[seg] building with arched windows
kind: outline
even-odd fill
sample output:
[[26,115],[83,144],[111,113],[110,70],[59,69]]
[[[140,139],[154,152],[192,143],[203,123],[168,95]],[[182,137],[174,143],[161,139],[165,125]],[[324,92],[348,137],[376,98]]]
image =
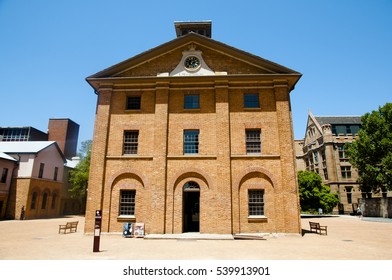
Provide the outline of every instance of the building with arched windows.
[[26,219],[54,217],[66,214],[80,214],[84,209],[83,205],[77,200],[71,197],[68,190],[73,187],[68,181],[69,172],[76,166],[79,160],[75,158],[76,153],[79,125],[69,119],[49,119],[48,134],[31,127],[0,127],[0,219]]
[[158,233],[165,234],[191,232],[226,234],[266,232],[301,233],[299,199],[296,173],[290,95],[301,75],[293,70],[211,39],[211,22],[175,22],[177,38],[90,76],[86,79],[98,96],[92,151],[87,203],[85,231],[90,234],[94,229],[95,210],[102,210],[102,232],[121,232],[125,223],[131,222],[144,223],[146,233]]
[[5,217],[16,219],[26,219],[51,217],[59,215],[60,203],[60,199],[63,183],[63,175],[65,159],[56,142],[52,141],[28,141],[24,142],[0,142],[0,150],[4,151],[6,154],[15,159],[16,164],[9,172],[14,174],[6,199],[7,204],[4,208]]

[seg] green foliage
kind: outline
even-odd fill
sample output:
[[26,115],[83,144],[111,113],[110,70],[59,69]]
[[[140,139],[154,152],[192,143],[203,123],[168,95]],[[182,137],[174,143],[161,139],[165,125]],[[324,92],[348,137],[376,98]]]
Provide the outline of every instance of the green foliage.
[[368,192],[372,191],[376,193],[381,191],[392,190],[392,103],[387,103],[378,110],[367,113],[361,118],[362,123],[362,127],[359,132],[359,136],[357,140],[350,144],[346,144],[346,149],[351,163],[358,171],[359,177],[358,181],[363,192]]
[[86,196],[88,185],[89,172],[91,155],[91,147],[92,141],[88,140],[83,142],[82,141],[82,146],[80,150],[79,156],[81,157],[81,161],[74,169],[70,171],[69,178],[69,182],[73,185],[73,189],[69,189],[72,198],[77,199],[83,204],[86,200]]
[[335,206],[339,203],[338,195],[330,192],[330,188],[322,184],[322,180],[320,176],[316,173],[307,171],[299,171],[298,174],[299,191],[300,199],[301,211],[306,212],[316,212],[319,208],[323,209],[323,213],[330,213]]

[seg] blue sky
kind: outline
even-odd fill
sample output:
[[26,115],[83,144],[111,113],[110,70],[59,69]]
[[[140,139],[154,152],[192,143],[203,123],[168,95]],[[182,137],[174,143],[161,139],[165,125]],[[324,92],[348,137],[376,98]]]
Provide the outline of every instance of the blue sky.
[[191,1],[69,0],[65,1],[35,0],[0,0],[0,126],[31,126],[46,131],[49,118],[69,118],[80,124],[79,141],[92,139],[96,101],[96,96],[85,80],[87,76],[175,38],[174,21],[212,20],[212,37],[216,40],[288,67],[303,74],[291,96],[295,138],[303,138],[309,109],[316,115],[362,115],[391,101],[392,63],[392,0],[333,0],[325,1],[305,0],[287,1],[271,0],[215,1],[209,0]]

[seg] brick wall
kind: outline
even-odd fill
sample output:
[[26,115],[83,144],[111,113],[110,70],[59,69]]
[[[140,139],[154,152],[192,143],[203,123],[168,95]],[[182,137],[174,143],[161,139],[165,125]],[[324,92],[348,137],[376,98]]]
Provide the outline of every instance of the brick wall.
[[[181,233],[184,229],[184,185],[191,180],[200,186],[200,233],[278,232],[300,233],[298,189],[296,175],[289,90],[286,79],[275,81],[267,77],[241,78],[221,77],[197,77],[153,78],[157,73],[168,72],[175,68],[185,47],[173,50],[148,61],[139,63],[140,67],[131,67],[119,75],[123,77],[149,76],[149,79],[131,80],[122,79],[111,85],[100,85],[91,162],[85,232],[93,232],[94,210],[103,208],[102,231],[120,232],[124,222],[145,222],[146,233]],[[201,46],[197,46],[209,67],[214,70],[240,74],[248,73],[265,73],[263,69]],[[248,218],[248,189],[265,190],[265,217]],[[135,217],[119,217],[119,194],[122,189],[136,190],[136,208]],[[246,155],[245,131],[248,127],[261,129],[262,141],[262,155]],[[122,156],[123,130],[139,130],[138,155]],[[185,129],[199,129],[199,153],[194,155],[183,155],[183,134]],[[243,93],[259,93],[260,109],[244,109]],[[125,110],[126,96],[135,94],[143,96],[141,110]],[[184,110],[184,94],[200,95],[200,109]]]

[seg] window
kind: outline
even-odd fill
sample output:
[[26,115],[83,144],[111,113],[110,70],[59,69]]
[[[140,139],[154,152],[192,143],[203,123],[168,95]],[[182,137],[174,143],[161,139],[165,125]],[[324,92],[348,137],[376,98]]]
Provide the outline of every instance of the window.
[[121,190],[120,193],[120,204],[119,215],[134,216],[135,214],[135,197],[136,191],[134,190]]
[[259,101],[259,94],[255,93],[246,93],[248,94],[244,94],[244,108],[260,108]]
[[46,206],[48,194],[46,193],[44,193],[43,196],[42,202],[41,209],[46,209]]
[[33,192],[32,197],[31,205],[30,209],[36,209],[37,196],[38,196],[37,192]]
[[351,128],[351,132],[353,135],[358,134],[359,131],[361,127],[360,125],[351,125],[350,130]]
[[314,159],[316,164],[320,163],[319,162],[319,158],[318,151],[314,151]]
[[248,190],[248,210],[249,216],[263,216],[264,214],[264,190]]
[[199,130],[184,130],[184,154],[198,154],[199,152]]
[[1,179],[0,183],[6,183],[8,172],[8,168],[3,168],[2,172]]
[[53,193],[51,207],[51,209],[55,209],[57,196],[57,193]]
[[327,180],[328,180],[328,171],[326,167],[323,168],[324,179]]
[[338,147],[339,159],[346,159],[346,157],[345,150],[343,145],[339,145]]
[[347,201],[350,205],[352,202],[352,187],[345,187],[347,196]]
[[39,174],[38,173],[38,178],[43,178],[44,166],[46,165],[44,163],[40,163]]
[[58,167],[55,167],[54,172],[54,176],[53,180],[56,181],[57,181],[58,175]]
[[322,150],[321,153],[322,163],[323,169],[324,179],[327,180],[328,180],[328,173],[326,159],[325,150]]
[[140,110],[141,108],[141,96],[128,96],[127,98],[126,109],[129,110]]
[[359,125],[333,125],[332,128],[332,133],[336,135],[342,135],[353,134],[353,135],[357,134],[359,130],[362,127]]
[[5,129],[0,129],[0,135],[2,135],[2,141],[28,141],[29,139],[30,129],[28,128],[3,128]]
[[341,166],[341,174],[343,178],[351,178],[351,167],[349,166]]
[[200,191],[200,189],[199,185],[195,182],[194,181],[191,181],[187,182],[184,186],[184,191]]
[[137,154],[138,146],[138,139],[139,131],[124,131],[123,151],[124,156],[125,155],[130,154]]
[[246,132],[246,153],[249,154],[260,154],[261,152],[261,130],[259,129],[247,129]]
[[198,109],[200,108],[199,99],[199,95],[192,95],[188,94],[184,96],[184,108],[187,109]]

